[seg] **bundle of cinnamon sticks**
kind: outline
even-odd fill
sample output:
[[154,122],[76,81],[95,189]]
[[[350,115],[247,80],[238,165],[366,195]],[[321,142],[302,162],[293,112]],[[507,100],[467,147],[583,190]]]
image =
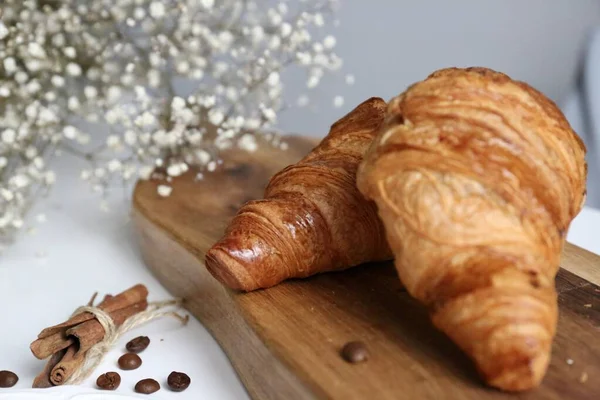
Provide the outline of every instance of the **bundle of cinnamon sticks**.
[[[103,340],[105,333],[104,329],[92,313],[85,312],[76,315],[63,323],[43,329],[39,334],[37,340],[30,344],[30,348],[35,357],[39,359],[49,359],[44,369],[34,380],[33,388],[44,388],[64,384],[85,361],[86,352],[96,344]],[[146,309],[148,305],[147,299],[148,291],[144,285],[138,284],[115,296],[108,295],[96,306],[108,314],[112,319],[117,327],[130,317]],[[95,295],[88,305],[92,305]]]

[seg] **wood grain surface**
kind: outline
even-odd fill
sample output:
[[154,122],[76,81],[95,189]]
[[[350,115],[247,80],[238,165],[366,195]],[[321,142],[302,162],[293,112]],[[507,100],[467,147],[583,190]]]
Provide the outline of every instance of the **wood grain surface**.
[[[303,280],[291,280],[270,289],[243,294],[230,291],[219,284],[205,269],[203,259],[205,252],[221,236],[228,221],[245,201],[260,197],[271,175],[306,154],[314,144],[310,139],[288,138],[290,149],[285,151],[264,147],[254,154],[233,151],[225,155],[223,167],[200,182],[194,182],[194,171],[172,181],[174,189],[170,197],[159,197],[156,192],[157,181],[140,181],[134,193],[133,217],[143,258],[158,278],[174,295],[184,297],[188,308],[210,331],[226,352],[251,396],[256,399],[302,399],[306,398],[367,399],[600,399],[600,287],[600,257],[572,245],[566,246],[557,280],[559,295],[560,315],[551,364],[541,388],[526,393],[507,394],[485,387],[477,376],[472,364],[451,341],[433,328],[424,309],[403,290],[391,263],[367,265],[341,272],[328,273]],[[371,358],[363,364],[348,364],[338,354],[345,342],[362,339],[368,346]]]

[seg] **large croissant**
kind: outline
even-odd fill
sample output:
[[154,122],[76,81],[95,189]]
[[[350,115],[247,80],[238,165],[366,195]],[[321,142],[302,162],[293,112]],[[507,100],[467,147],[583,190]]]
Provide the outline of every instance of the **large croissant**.
[[384,119],[386,104],[381,98],[371,98],[361,104],[331,127],[329,135],[308,155],[301,161],[282,170],[272,178],[265,192],[265,199],[248,203],[242,207],[227,229],[224,237],[209,250],[206,257],[206,266],[215,277],[230,288],[246,291],[269,287],[289,278],[305,277],[322,272],[347,268],[369,261],[379,261],[391,258],[391,252],[385,240],[384,228],[378,218],[375,204],[365,200],[356,187],[356,173],[358,166]]
[[390,102],[385,124],[359,169],[357,182],[362,194],[376,201],[400,277],[410,294],[429,307],[433,322],[473,359],[485,380],[491,385],[509,391],[525,390],[539,385],[547,368],[557,321],[557,298],[554,282],[565,237],[570,223],[584,203],[586,173],[585,148],[555,105],[538,91],[503,74],[482,68],[440,70]]

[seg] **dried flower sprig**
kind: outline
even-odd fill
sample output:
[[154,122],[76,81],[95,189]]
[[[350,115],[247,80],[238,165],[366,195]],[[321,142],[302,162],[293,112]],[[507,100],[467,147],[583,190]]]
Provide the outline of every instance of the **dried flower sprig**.
[[[178,176],[194,165],[209,173],[218,167],[220,151],[236,146],[249,152],[257,149],[257,136],[263,136],[274,145],[285,147],[277,135],[263,133],[275,126],[279,112],[289,106],[283,102],[282,71],[293,65],[307,70],[307,89],[316,87],[324,75],[341,67],[342,61],[334,52],[336,38],[321,31],[337,0],[291,2],[262,0],[6,0],[0,8],[0,219],[0,240],[10,239],[23,224],[24,216],[39,194],[49,190],[57,176],[47,165],[52,157],[64,152],[83,157],[90,165],[80,174],[96,191],[105,193],[113,181],[125,182],[148,176],[157,167],[161,167],[168,178]],[[169,196],[170,188],[167,181],[159,187],[159,194]],[[333,99],[336,106],[343,105],[343,97]],[[297,102],[302,105],[308,102],[303,94]],[[106,134],[91,136],[89,130]]]

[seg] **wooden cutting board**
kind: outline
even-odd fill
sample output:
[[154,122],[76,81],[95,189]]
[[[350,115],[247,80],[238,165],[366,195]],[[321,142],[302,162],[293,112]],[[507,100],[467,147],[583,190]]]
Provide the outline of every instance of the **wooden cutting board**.
[[[283,167],[297,161],[313,147],[314,141],[295,137],[288,140],[290,148],[284,151],[264,147],[254,154],[233,151],[225,155],[223,167],[200,182],[195,182],[193,171],[174,180],[172,196],[164,198],[156,194],[157,181],[139,181],[134,193],[133,216],[143,258],[161,282],[175,295],[185,298],[188,309],[208,328],[226,352],[251,396],[256,399],[481,399],[600,399],[600,287],[600,257],[573,245],[566,246],[556,283],[559,293],[560,315],[551,364],[542,386],[530,392],[510,395],[488,388],[480,381],[471,363],[451,341],[433,328],[424,309],[403,290],[391,263],[367,265],[341,272],[323,274],[308,279],[288,281],[273,288],[245,294],[233,292],[220,285],[206,270],[203,263],[204,254],[222,234],[229,220],[244,202],[260,197],[270,177]],[[347,341],[362,340],[367,344],[371,357],[363,364],[347,364],[339,355],[340,349]]]

